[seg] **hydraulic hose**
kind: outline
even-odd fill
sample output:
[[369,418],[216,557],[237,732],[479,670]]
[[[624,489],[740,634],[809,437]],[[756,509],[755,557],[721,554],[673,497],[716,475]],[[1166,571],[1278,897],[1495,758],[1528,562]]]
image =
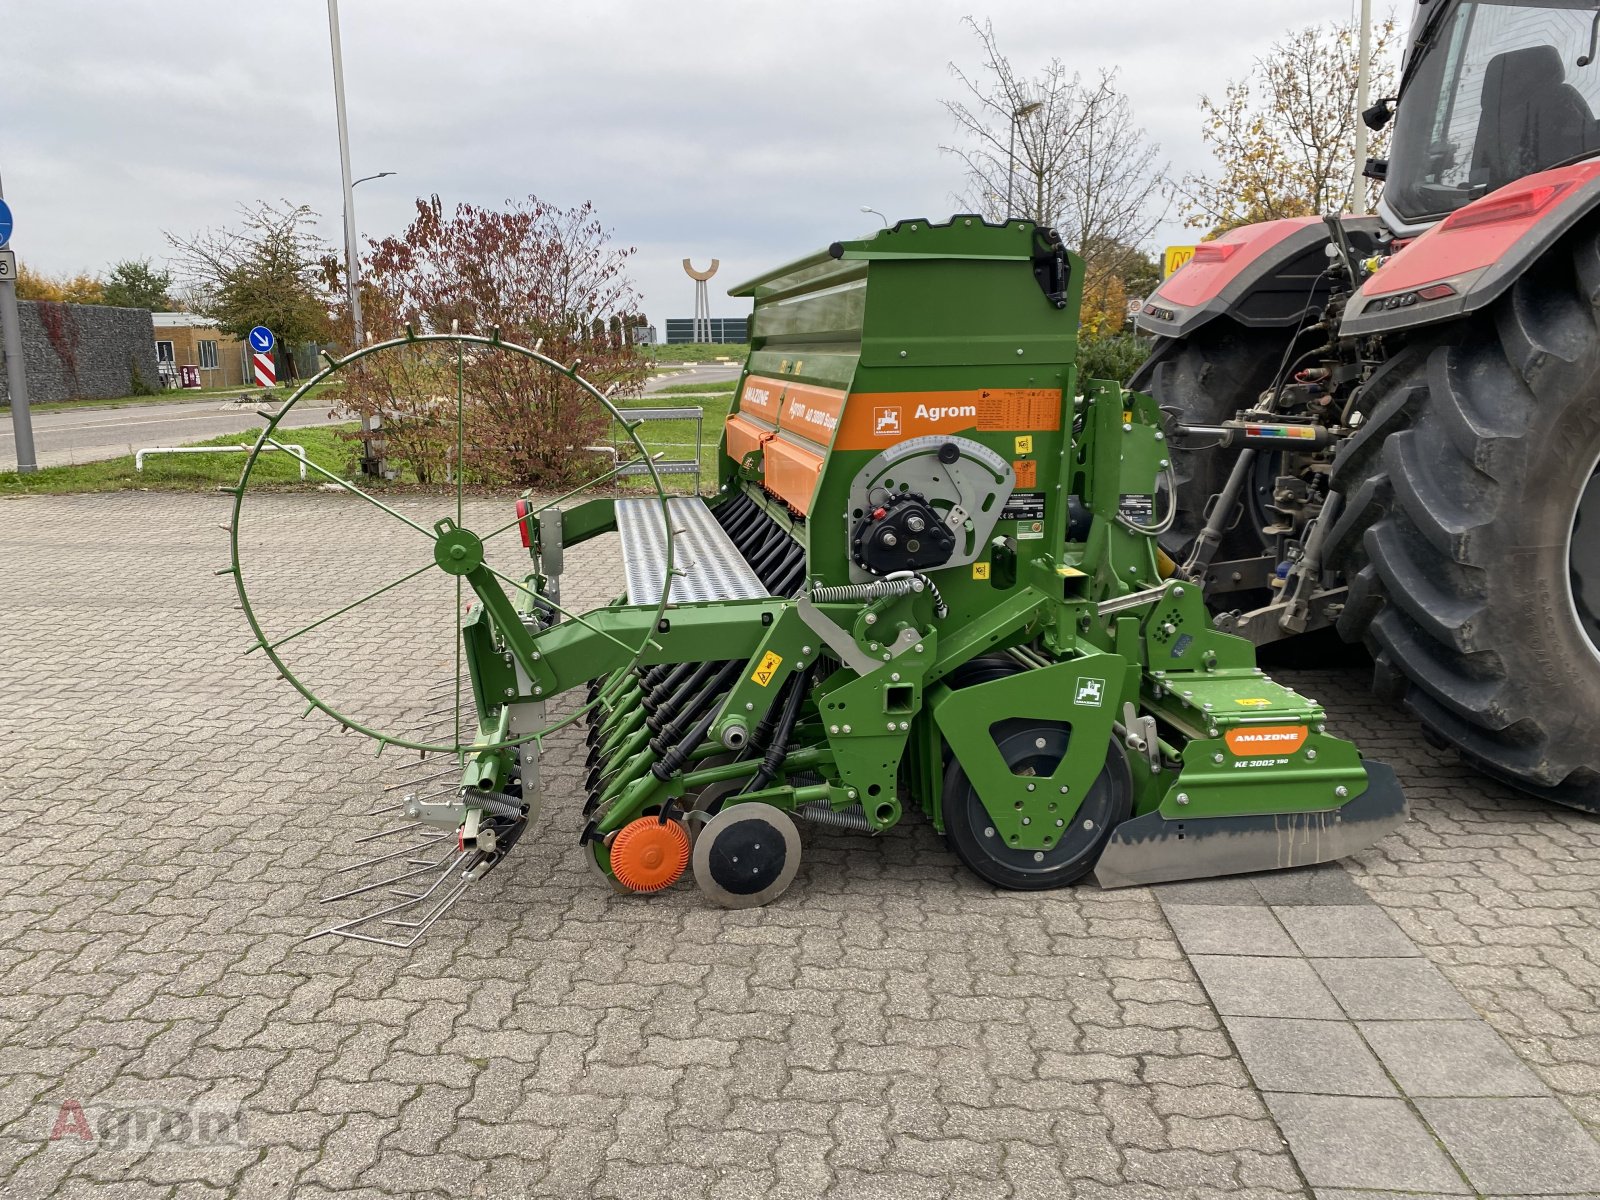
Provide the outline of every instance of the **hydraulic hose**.
[[[676,775],[687,762],[694,751],[706,738],[718,714],[716,700],[732,683],[738,672],[745,664],[739,660],[726,662],[685,711],[685,716],[703,713],[687,735],[662,753],[658,744],[667,742],[666,731],[651,743],[651,751],[659,756],[651,767],[651,772],[658,780],[665,781]],[[674,733],[678,723],[674,721]]]
[[789,745],[801,706],[810,688],[811,668],[807,668],[791,678],[789,691],[784,698],[780,717],[773,730],[772,737],[760,765],[740,793],[742,795],[760,791],[769,786],[776,777],[789,750]]
[[656,737],[649,743],[650,752],[658,758],[681,752],[680,764],[704,738],[704,734],[679,741],[683,728],[699,716],[711,704],[711,716],[715,715],[714,699],[732,683],[739,669],[744,665],[743,660],[732,660],[719,665],[708,664],[711,673],[694,697],[659,730]]

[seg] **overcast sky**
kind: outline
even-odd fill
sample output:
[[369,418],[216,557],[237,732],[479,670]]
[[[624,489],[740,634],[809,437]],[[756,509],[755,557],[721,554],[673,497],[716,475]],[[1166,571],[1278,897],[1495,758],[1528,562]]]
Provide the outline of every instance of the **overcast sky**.
[[[563,205],[592,200],[620,243],[638,247],[633,273],[651,321],[692,313],[692,283],[682,274],[681,259],[723,264],[711,287],[714,316],[747,311],[724,291],[753,274],[876,225],[862,204],[896,217],[947,217],[962,179],[953,159],[938,149],[954,132],[939,100],[956,94],[948,62],[978,66],[978,48],[962,16],[991,17],[1004,50],[1025,71],[1055,56],[1088,75],[1114,65],[1145,126],[1177,173],[1206,166],[1195,101],[1243,74],[1276,37],[1294,26],[1350,16],[1352,0],[996,0],[981,8],[966,0],[859,0],[539,3],[534,0],[342,0],[341,17],[354,172],[398,171],[356,190],[360,231],[368,237],[400,231],[420,194],[489,205],[530,193]],[[18,220],[12,248],[44,271],[100,270],[121,257],[167,257],[162,230],[186,232],[231,221],[240,202],[286,198],[319,211],[329,241],[338,244],[341,201],[325,0],[97,0],[39,0],[5,7],[0,85],[0,179]],[[1174,219],[1156,240],[1186,240]]]

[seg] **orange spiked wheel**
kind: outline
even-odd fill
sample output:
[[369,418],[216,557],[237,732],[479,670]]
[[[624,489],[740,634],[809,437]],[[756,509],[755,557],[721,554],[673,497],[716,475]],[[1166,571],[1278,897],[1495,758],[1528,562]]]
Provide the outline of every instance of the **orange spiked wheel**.
[[634,892],[652,893],[669,887],[685,873],[690,857],[690,842],[687,832],[680,823],[672,820],[663,825],[657,816],[646,816],[634,820],[619,830],[610,846],[610,864],[613,875],[625,887]]

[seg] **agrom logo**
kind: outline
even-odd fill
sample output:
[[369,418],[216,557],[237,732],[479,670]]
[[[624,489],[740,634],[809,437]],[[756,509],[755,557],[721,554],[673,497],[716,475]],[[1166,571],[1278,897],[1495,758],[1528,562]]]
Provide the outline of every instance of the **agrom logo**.
[[1074,703],[1079,706],[1098,707],[1103,707],[1105,683],[1103,679],[1096,678],[1080,677],[1077,681]]
[[1226,745],[1233,754],[1240,757],[1254,757],[1288,755],[1298,751],[1307,739],[1309,731],[1305,725],[1247,727],[1229,730],[1225,736]]
[[898,405],[888,407],[875,407],[873,411],[873,431],[876,436],[897,436],[901,433],[902,425],[902,410]]

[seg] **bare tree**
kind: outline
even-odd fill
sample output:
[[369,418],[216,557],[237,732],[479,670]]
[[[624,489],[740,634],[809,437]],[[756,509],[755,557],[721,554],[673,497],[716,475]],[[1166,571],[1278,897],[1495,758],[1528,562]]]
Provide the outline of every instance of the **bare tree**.
[[202,231],[184,238],[166,231],[164,236],[180,255],[174,264],[186,299],[197,312],[217,321],[222,330],[242,339],[255,324],[266,325],[276,332],[291,372],[295,347],[320,340],[329,333],[328,308],[331,299],[319,263],[329,252],[314,232],[315,214],[308,207],[285,202],[241,206],[242,221],[238,228]]
[[[1376,188],[1369,183],[1364,196],[1353,195],[1355,112],[1359,63],[1359,30],[1353,22],[1305,26],[1276,43],[1245,80],[1229,82],[1220,100],[1201,96],[1202,134],[1221,166],[1215,175],[1187,175],[1176,188],[1186,224],[1214,235],[1240,225],[1279,218],[1369,210]],[[1371,95],[1393,95],[1400,39],[1392,14],[1374,28]],[[1371,154],[1381,158],[1388,131],[1374,136]]]
[[1114,316],[1113,325],[1121,324],[1119,289],[1115,285],[1162,218],[1165,165],[1159,162],[1159,148],[1137,123],[1129,98],[1117,88],[1115,71],[1104,71],[1090,84],[1055,57],[1034,78],[1021,77],[999,47],[991,22],[966,18],[985,56],[980,70],[970,72],[951,62],[950,69],[966,94],[944,102],[960,135],[959,144],[940,147],[963,162],[968,187],[956,200],[993,221],[1020,215],[1054,228],[1086,258],[1086,321],[1093,326]]

